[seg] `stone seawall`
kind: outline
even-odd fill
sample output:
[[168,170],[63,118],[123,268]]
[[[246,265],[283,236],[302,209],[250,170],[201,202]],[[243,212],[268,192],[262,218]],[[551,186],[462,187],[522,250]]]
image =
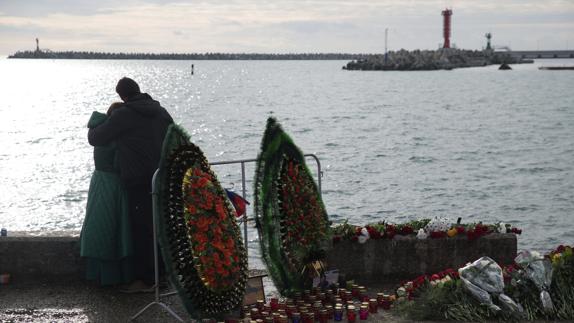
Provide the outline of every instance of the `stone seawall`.
[[456,269],[483,256],[489,256],[500,264],[512,264],[517,253],[517,238],[515,234],[490,234],[475,240],[469,240],[464,236],[449,238],[419,240],[412,236],[397,236],[392,240],[385,239],[375,240],[368,240],[364,245],[357,242],[345,241],[335,243],[332,248],[327,254],[327,263],[330,268],[336,268],[349,279],[354,279],[362,283],[377,282],[397,282],[401,280],[410,279],[420,275],[437,273],[448,268]]
[[[392,240],[369,240],[364,245],[357,242],[345,241],[334,244],[332,249],[327,253],[327,261],[330,267],[338,269],[348,277],[363,282],[373,281],[395,283],[399,280],[413,278],[418,275],[427,273],[431,274],[449,268],[457,268],[482,256],[489,256],[501,264],[508,264],[512,262],[517,252],[517,239],[515,234],[491,234],[472,241],[464,237],[418,240],[412,236],[397,236]],[[0,237],[0,273],[10,273],[12,282],[27,281],[79,280],[84,278],[84,261],[79,255],[79,237],[54,236],[48,237],[16,236]]]
[[9,236],[7,237],[0,237],[0,273],[9,273],[13,282],[23,282],[32,280],[39,281],[68,280],[76,280],[83,279],[84,275],[84,261],[79,255],[79,241],[78,237],[55,236],[47,237],[17,236]]

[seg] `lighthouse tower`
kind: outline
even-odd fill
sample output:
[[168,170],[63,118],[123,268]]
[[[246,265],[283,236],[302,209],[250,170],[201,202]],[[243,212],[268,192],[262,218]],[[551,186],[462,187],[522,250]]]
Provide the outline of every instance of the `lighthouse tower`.
[[444,41],[443,48],[450,48],[451,25],[451,23],[452,9],[446,9],[442,11],[443,21],[443,33]]

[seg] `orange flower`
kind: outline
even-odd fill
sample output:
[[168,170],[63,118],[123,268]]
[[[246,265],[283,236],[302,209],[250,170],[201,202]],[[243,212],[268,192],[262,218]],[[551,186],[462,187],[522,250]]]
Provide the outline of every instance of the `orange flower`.
[[228,267],[232,265],[231,264],[230,256],[225,256],[222,261],[222,263],[223,265]]
[[203,233],[197,233],[193,235],[194,240],[199,244],[205,244],[209,241],[208,240],[207,236]]
[[198,243],[195,248],[197,253],[201,253],[206,250],[206,243]]
[[216,206],[215,204],[215,209],[219,219],[221,221],[225,220],[226,216],[225,210],[224,203],[221,199],[218,199],[217,202]]
[[218,239],[214,241],[213,240],[212,244],[215,248],[221,251],[225,250],[226,248],[224,244],[221,240],[222,239]]
[[197,226],[198,230],[203,232],[207,232],[212,221],[210,218],[206,217],[200,217],[197,222]]
[[213,272],[213,268],[205,266],[205,265],[209,264],[210,260],[210,258],[209,257],[204,255],[204,256],[199,257],[201,262],[203,266],[204,264],[205,271],[204,269],[205,274],[209,274],[208,275]]
[[188,204],[187,207],[187,211],[191,214],[193,215],[196,214],[197,210],[195,206],[191,204]]
[[235,243],[234,239],[230,238],[228,238],[225,244],[226,244],[226,248],[229,249],[233,249],[235,245]]
[[195,188],[203,188],[207,186],[210,181],[210,179],[205,177],[200,177],[200,178],[196,180],[192,183],[192,187]]
[[229,274],[229,272],[225,269],[221,267],[220,267],[218,268],[217,269],[217,273],[223,276],[228,276]]

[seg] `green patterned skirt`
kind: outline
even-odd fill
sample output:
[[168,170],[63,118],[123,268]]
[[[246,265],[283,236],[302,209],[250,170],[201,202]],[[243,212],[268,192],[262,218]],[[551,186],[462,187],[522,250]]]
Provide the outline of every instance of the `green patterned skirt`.
[[103,285],[112,285],[132,282],[134,278],[132,257],[133,253],[133,245],[128,210],[128,201],[127,192],[122,188],[119,176],[115,173],[96,170],[92,176],[89,189],[86,210],[86,216],[84,221],[80,238],[80,255],[86,258],[87,267],[86,276],[88,280],[94,280]]

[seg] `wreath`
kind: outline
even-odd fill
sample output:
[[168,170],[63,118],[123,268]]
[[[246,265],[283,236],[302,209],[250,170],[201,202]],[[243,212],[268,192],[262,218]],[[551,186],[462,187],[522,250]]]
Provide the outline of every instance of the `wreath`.
[[305,163],[304,156],[274,118],[269,118],[262,142],[261,151],[257,160],[255,179],[255,209],[257,225],[259,231],[262,254],[270,275],[279,291],[284,295],[303,288],[309,285],[311,277],[318,276],[323,268],[324,248],[323,243],[329,240],[329,221],[322,200],[312,176]]
[[168,130],[164,143],[157,183],[159,183],[158,208],[160,242],[168,275],[190,315],[194,317],[216,316],[228,312],[241,304],[245,290],[247,275],[247,257],[239,229],[235,221],[234,211],[216,177],[201,150],[189,141],[189,137],[181,127],[172,124]]

